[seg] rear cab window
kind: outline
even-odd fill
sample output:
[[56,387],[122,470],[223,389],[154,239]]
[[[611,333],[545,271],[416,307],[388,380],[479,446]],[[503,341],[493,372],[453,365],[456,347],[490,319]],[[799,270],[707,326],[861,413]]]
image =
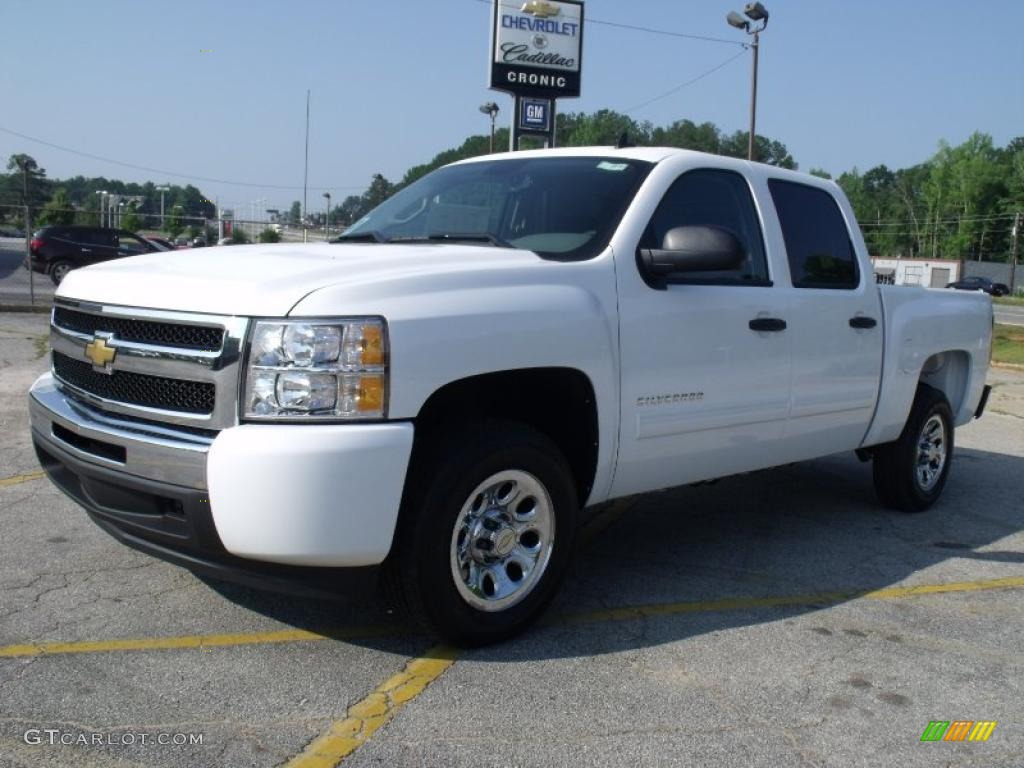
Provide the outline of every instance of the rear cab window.
[[768,183],[783,233],[793,286],[797,288],[848,290],[856,289],[860,282],[860,271],[851,238],[841,211],[834,197],[825,190],[805,184],[772,178]]

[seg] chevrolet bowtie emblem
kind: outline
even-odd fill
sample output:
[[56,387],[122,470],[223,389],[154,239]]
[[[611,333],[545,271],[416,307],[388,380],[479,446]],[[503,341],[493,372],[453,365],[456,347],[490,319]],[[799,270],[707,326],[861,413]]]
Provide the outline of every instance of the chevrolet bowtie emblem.
[[561,9],[541,0],[532,0],[526,3],[521,7],[521,12],[533,15],[539,18],[543,19],[559,15]]
[[94,369],[109,372],[107,366],[113,362],[116,356],[117,352],[116,348],[107,346],[105,338],[97,337],[85,347],[85,356],[93,363]]

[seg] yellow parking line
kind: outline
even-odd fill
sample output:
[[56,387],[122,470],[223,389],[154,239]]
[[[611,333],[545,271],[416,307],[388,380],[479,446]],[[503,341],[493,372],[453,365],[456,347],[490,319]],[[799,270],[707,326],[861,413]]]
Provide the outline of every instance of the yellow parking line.
[[261,632],[237,633],[151,638],[118,639],[95,641],[36,643],[0,647],[0,657],[17,657],[122,651],[168,650],[179,649],[210,649],[218,647],[318,641],[327,639],[346,640],[368,638],[395,633],[395,626],[380,625],[348,628],[318,632],[296,629]]
[[44,477],[45,473],[41,471],[37,472],[22,474],[0,479],[0,488],[36,480]]
[[[1024,577],[1007,577],[996,579],[886,588],[876,590],[850,589],[795,595],[768,597],[738,597],[704,601],[661,603],[589,611],[549,618],[544,625],[585,624],[691,613],[704,613],[776,607],[828,605],[855,599],[888,600],[909,598],[937,594],[1024,588]],[[323,630],[318,632],[296,629],[262,632],[52,643],[40,643],[0,646],[0,657],[18,657],[118,651],[133,651],[207,648],[280,643],[319,641],[325,639],[348,640],[390,635],[402,631],[398,625],[377,625]]]
[[402,671],[388,679],[366,697],[349,708],[344,719],[337,721],[322,735],[309,744],[304,751],[285,764],[287,768],[332,768],[360,747],[378,730],[395,716],[404,705],[422,693],[428,685],[437,679],[452,666],[457,656],[456,649],[444,646],[437,646],[427,651],[422,657],[411,659]]

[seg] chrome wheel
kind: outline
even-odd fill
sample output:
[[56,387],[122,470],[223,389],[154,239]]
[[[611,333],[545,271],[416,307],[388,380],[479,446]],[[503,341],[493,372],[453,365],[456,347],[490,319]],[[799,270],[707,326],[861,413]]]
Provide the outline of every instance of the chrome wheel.
[[937,484],[941,476],[947,460],[947,445],[945,424],[941,416],[934,414],[927,420],[920,434],[917,445],[917,458],[915,470],[915,478],[918,485],[923,491],[931,491]]
[[473,607],[488,612],[505,610],[526,598],[539,582],[551,557],[555,532],[555,518],[551,497],[540,481],[530,473],[520,470],[506,470],[490,476],[476,487],[462,506],[451,537],[451,573],[460,596]]

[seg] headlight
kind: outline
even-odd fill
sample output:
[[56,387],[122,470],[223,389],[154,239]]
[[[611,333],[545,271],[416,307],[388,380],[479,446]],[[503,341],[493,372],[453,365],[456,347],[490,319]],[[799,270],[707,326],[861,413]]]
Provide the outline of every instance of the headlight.
[[383,418],[386,414],[386,402],[388,357],[386,325],[382,318],[357,318],[343,320],[257,321],[253,328],[244,388],[243,418],[257,420],[322,419],[364,419]]

